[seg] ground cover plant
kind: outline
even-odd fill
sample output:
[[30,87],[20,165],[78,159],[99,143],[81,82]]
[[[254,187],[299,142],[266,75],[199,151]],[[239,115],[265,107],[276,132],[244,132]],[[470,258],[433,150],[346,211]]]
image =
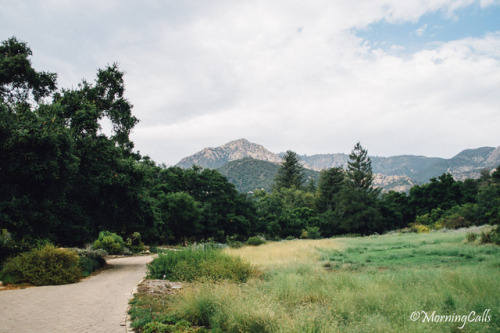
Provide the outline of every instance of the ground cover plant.
[[[500,330],[500,316],[496,312],[500,305],[497,291],[500,290],[500,253],[499,246],[466,241],[467,230],[448,232],[443,231],[419,234],[409,233],[365,237],[269,242],[258,247],[250,246],[223,249],[226,254],[244,259],[264,272],[262,276],[250,279],[244,284],[231,282],[215,283],[192,283],[177,294],[166,296],[155,296],[154,301],[164,306],[153,314],[161,320],[161,316],[187,321],[198,327],[204,327],[215,332],[426,332],[491,332]],[[455,322],[425,321],[424,310],[427,315],[456,315]],[[484,320],[473,322],[459,320],[473,311]],[[415,321],[410,320],[413,312],[421,316]]]

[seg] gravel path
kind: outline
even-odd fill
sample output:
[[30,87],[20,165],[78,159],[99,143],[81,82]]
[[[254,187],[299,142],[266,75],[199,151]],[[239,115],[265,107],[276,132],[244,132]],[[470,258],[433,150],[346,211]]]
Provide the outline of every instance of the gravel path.
[[59,286],[47,286],[13,290],[0,291],[0,332],[121,332],[127,332],[127,316],[128,302],[139,282],[144,278],[146,270],[146,264],[153,259],[150,255],[124,258],[108,259],[109,268],[94,276],[79,283]]

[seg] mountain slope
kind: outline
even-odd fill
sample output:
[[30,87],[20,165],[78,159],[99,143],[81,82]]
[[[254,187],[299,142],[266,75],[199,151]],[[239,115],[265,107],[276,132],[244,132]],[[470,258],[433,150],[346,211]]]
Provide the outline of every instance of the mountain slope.
[[257,144],[252,143],[245,139],[239,139],[228,143],[219,147],[215,147],[205,148],[201,151],[191,156],[184,158],[175,165],[184,168],[188,168],[195,165],[205,168],[210,168],[215,169],[220,167],[231,161],[242,159],[248,157],[259,160],[277,163],[281,163],[281,158],[276,154],[272,153],[262,146]]
[[[238,191],[245,193],[259,189],[263,189],[267,191],[271,191],[274,179],[280,167],[280,164],[255,159],[249,157],[238,160],[229,162],[216,170],[227,178],[229,182],[233,183],[236,187]],[[310,179],[314,179],[315,183],[317,184],[319,177],[319,172],[305,168],[306,183]]]

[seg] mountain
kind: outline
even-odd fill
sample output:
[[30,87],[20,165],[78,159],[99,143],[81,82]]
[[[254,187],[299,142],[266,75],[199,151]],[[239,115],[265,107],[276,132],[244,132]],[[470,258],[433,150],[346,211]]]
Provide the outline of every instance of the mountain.
[[205,148],[199,152],[191,156],[184,158],[175,165],[184,168],[188,168],[195,165],[205,168],[209,168],[216,169],[224,165],[229,162],[249,157],[254,159],[276,163],[280,163],[281,159],[278,155],[269,151],[262,146],[254,143],[252,143],[245,139],[239,139],[228,143],[219,147],[215,147]]
[[[478,178],[482,169],[494,170],[500,163],[500,146],[496,148],[486,147],[465,150],[450,159],[409,155],[403,155],[388,157],[370,156],[375,177],[374,184],[386,190],[407,191],[414,185],[428,182],[430,178],[435,177],[447,172],[452,174],[456,180],[463,180],[469,178]],[[271,152],[262,146],[252,143],[245,139],[239,139],[216,148],[206,148],[199,152],[180,161],[177,166],[187,168],[196,165],[206,168],[217,169],[242,192],[248,192],[257,189],[264,189],[269,190],[279,167],[281,156]],[[329,154],[305,155],[300,157],[307,172],[307,176],[317,181],[319,177],[319,171],[333,167],[346,167],[349,158],[346,153]]]
[[[388,157],[371,156],[373,173],[389,176],[399,176],[406,177],[418,183],[423,183],[428,182],[430,178],[435,177],[447,172],[453,175],[456,180],[463,180],[469,178],[478,178],[482,169],[493,169],[500,165],[500,146],[496,148],[490,147],[483,147],[475,149],[466,149],[450,159],[431,157],[408,155],[404,155]],[[317,170],[327,169],[333,167],[346,167],[349,159],[348,154],[319,154],[321,155],[304,156],[300,156],[312,169]]]

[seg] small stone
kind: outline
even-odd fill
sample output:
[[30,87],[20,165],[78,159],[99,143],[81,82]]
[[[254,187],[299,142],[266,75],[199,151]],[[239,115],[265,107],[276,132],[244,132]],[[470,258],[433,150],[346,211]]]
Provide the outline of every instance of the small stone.
[[150,254],[150,251],[149,250],[145,250],[144,253],[146,254]]

